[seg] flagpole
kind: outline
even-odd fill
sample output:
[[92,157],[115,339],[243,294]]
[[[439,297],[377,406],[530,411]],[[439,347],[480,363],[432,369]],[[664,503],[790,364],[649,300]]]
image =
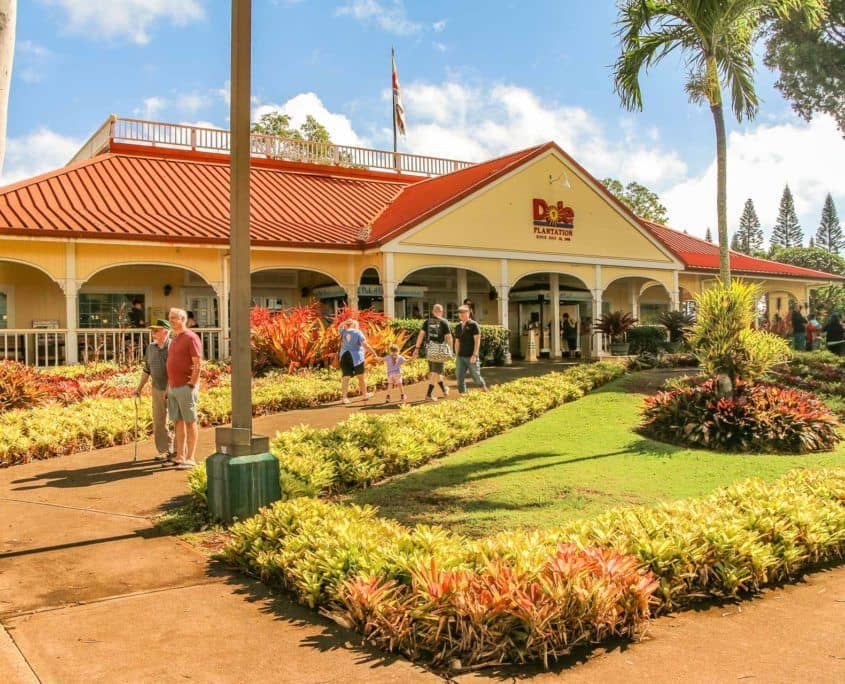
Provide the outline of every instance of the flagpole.
[[396,90],[393,86],[393,81],[395,69],[395,55],[394,48],[391,46],[391,79],[392,101],[392,112],[393,134],[394,165],[398,170],[398,144],[397,137],[396,114]]

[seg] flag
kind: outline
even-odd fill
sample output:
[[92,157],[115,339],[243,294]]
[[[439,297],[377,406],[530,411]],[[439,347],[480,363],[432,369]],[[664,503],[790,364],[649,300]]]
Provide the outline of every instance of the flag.
[[391,59],[392,57],[392,81],[394,113],[394,125],[400,134],[406,136],[405,119],[405,114],[401,99],[401,92],[396,64],[395,55],[392,50]]

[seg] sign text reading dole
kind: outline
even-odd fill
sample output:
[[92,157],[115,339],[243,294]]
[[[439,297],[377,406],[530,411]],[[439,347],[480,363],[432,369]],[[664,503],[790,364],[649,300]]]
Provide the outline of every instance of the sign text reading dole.
[[546,240],[571,241],[574,227],[574,210],[570,207],[565,206],[559,201],[555,204],[550,204],[542,199],[534,198],[532,202],[533,230],[535,238]]

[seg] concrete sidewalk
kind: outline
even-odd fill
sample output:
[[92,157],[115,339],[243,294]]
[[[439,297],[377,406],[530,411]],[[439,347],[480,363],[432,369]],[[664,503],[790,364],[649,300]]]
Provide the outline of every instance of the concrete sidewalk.
[[[132,462],[133,446],[129,445],[0,469],[0,682],[166,682],[191,680],[205,682],[436,682],[442,680],[422,668],[362,646],[358,637],[282,596],[274,596],[263,585],[211,563],[199,551],[173,537],[158,536],[151,519],[187,492],[185,473],[163,468],[152,460],[155,447],[147,441],[140,446],[138,463]],[[687,612],[656,621],[650,642],[611,650],[605,656],[565,663],[548,674],[531,667],[461,676],[460,681],[537,677],[543,681],[631,681],[638,678],[659,682],[706,682],[736,680],[749,673],[759,681],[844,681],[845,669],[845,567],[811,577],[806,585],[771,592],[768,599],[707,613]],[[333,425],[356,410],[389,411],[380,392],[366,407],[359,402],[284,413],[255,419],[255,432],[271,435],[296,424]],[[529,368],[490,369],[488,379],[494,382],[551,370],[551,363]],[[213,450],[214,430],[201,430],[199,454],[207,457]],[[408,388],[411,400],[423,399],[426,387],[420,384]],[[712,612],[743,613],[734,619],[715,619]]]

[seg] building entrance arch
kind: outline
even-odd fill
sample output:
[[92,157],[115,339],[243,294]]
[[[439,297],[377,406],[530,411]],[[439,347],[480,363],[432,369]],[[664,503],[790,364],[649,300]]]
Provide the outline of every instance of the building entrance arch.
[[423,318],[429,314],[433,305],[438,303],[443,305],[445,314],[448,320],[457,321],[457,308],[466,300],[470,300],[475,318],[482,323],[499,323],[496,303],[497,293],[492,283],[481,273],[473,270],[448,266],[427,266],[410,271],[397,286],[395,296],[397,317]]

